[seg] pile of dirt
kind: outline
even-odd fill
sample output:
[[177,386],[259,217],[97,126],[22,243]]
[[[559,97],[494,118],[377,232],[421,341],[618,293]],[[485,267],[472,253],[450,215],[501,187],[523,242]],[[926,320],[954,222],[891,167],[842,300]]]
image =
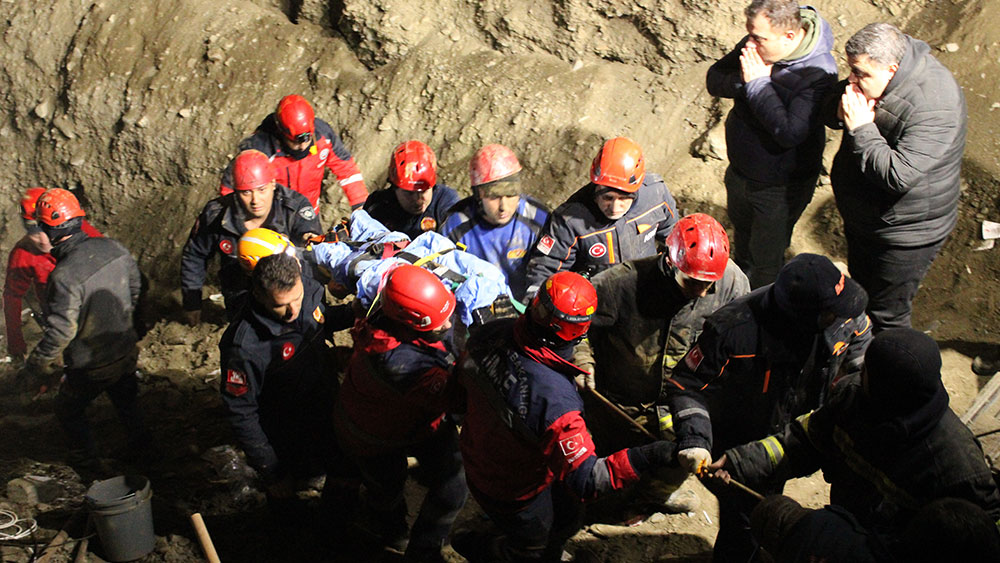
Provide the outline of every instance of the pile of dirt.
[[[71,187],[82,199],[92,223],[130,248],[153,281],[159,304],[142,347],[143,399],[162,458],[155,463],[119,469],[142,471],[154,482],[157,530],[163,537],[154,560],[194,561],[186,515],[203,510],[226,560],[321,559],[332,551],[314,544],[310,529],[232,500],[230,484],[221,479],[203,455],[232,441],[218,394],[218,339],[225,324],[218,309],[206,312],[207,322],[195,330],[177,322],[179,253],[195,215],[217,191],[219,174],[241,138],[250,133],[281,96],[292,92],[306,95],[352,150],[372,190],[383,187],[388,154],[401,141],[415,137],[435,148],[442,181],[468,194],[467,161],[479,146],[497,141],[513,148],[524,164],[530,192],[554,205],[585,182],[590,160],[603,138],[628,134],[644,147],[650,171],[662,173],[684,212],[705,211],[725,220],[725,144],[720,124],[731,104],[711,98],[704,89],[705,70],[744,34],[743,1],[447,0],[431,6],[402,0],[220,0],[164,0],[150,4],[117,0],[2,0],[5,18],[0,18],[0,138],[7,149],[1,153],[0,253],[6,254],[22,232],[13,210],[20,191],[31,185]],[[995,86],[1000,56],[1000,34],[992,21],[1000,1],[821,0],[814,3],[833,26],[843,76],[842,42],[869,21],[891,21],[930,43],[966,89],[970,124],[959,226],[930,271],[916,302],[914,324],[939,339],[945,353],[945,379],[956,412],[969,404],[980,383],[967,367],[972,356],[1000,345],[1000,305],[992,290],[1000,272],[995,249],[978,250],[980,221],[1000,219],[996,180],[1000,167],[1000,95]],[[598,522],[574,538],[573,547],[588,546],[608,558],[647,561],[705,556],[716,528],[717,514],[710,494],[697,486],[705,511],[661,518],[631,529]],[[48,395],[32,401],[24,396],[0,398],[0,481],[22,476],[34,462],[59,466],[65,456]],[[793,238],[793,252],[819,252],[844,260],[842,227],[826,178]],[[113,459],[123,434],[104,399],[93,409],[95,429]],[[329,180],[322,200],[324,224],[348,213],[338,185]],[[792,485],[793,494],[814,506],[825,502],[826,488],[815,477]],[[471,502],[461,525],[483,524]],[[22,549],[4,549],[4,560],[27,560]],[[826,162],[839,145],[839,135],[830,133]]]

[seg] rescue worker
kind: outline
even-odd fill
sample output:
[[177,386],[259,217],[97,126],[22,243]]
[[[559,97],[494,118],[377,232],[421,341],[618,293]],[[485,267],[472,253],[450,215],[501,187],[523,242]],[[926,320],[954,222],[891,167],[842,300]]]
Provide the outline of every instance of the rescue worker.
[[853,563],[939,563],[943,561],[960,561],[964,563],[993,563],[1000,560],[1000,532],[989,514],[977,505],[959,498],[942,498],[926,504],[910,521],[901,535],[894,537],[869,531],[841,506],[829,505],[819,509],[807,509],[791,498],[781,495],[773,495],[760,502],[751,514],[750,525],[754,536],[776,563],[848,562]]
[[[407,263],[388,272],[375,309],[353,327],[354,349],[334,411],[337,436],[343,448],[358,466],[367,492],[364,499],[372,521],[373,532],[384,547],[400,551],[411,561],[446,561],[440,553],[467,495],[455,424],[444,414],[454,387],[450,381],[455,359],[452,344],[452,317],[457,299],[433,272]],[[407,475],[407,455],[418,459],[422,480],[428,489],[411,530],[407,531],[404,486]]]
[[875,336],[868,348],[861,377],[840,384],[830,401],[819,409],[791,422],[769,437],[727,450],[709,469],[724,469],[723,478],[734,477],[748,484],[806,476],[821,468],[831,485],[830,502],[847,510],[867,529],[893,536],[900,535],[918,510],[935,499],[954,497],[969,501],[985,510],[993,521],[1000,520],[1000,496],[979,442],[948,406],[949,396],[941,381],[941,356],[937,344],[930,336],[910,328],[886,329]]
[[[824,404],[841,370],[849,374],[859,370],[871,336],[871,324],[864,312],[868,297],[856,282],[844,276],[827,257],[802,253],[785,264],[774,282],[735,300],[709,316],[695,345],[675,367],[665,394],[672,415],[681,464],[690,472],[700,474],[711,461],[712,451],[720,455],[725,449],[774,434],[792,419]],[[720,502],[720,528],[715,544],[713,561],[750,561],[756,548],[746,526],[752,500],[748,495],[717,486],[712,489]],[[780,493],[784,482],[772,483],[764,493]]]
[[250,466],[261,476],[270,499],[278,501],[290,498],[297,484],[327,472],[338,458],[333,435],[331,412],[336,384],[325,339],[331,338],[339,314],[326,304],[323,287],[302,272],[298,261],[290,254],[282,252],[260,258],[251,274],[252,286],[247,306],[241,309],[223,334],[219,345],[221,364],[221,396],[229,412],[229,422]]
[[[20,201],[21,217],[26,233],[15,245],[9,253],[3,291],[3,304],[7,341],[7,352],[18,365],[23,362],[27,349],[22,330],[22,320],[23,300],[31,289],[39,307],[32,313],[44,329],[44,313],[41,309],[45,302],[46,286],[49,276],[56,264],[56,260],[52,255],[50,241],[35,219],[36,201],[47,189],[42,187],[33,187],[26,190]],[[81,229],[91,237],[103,236],[84,218],[81,223]]]
[[466,389],[467,407],[460,442],[471,493],[501,533],[464,532],[455,536],[452,547],[471,562],[560,561],[565,543],[581,526],[582,500],[633,484],[646,470],[676,465],[674,443],[664,440],[598,457],[583,415],[583,403],[573,379],[584,371],[570,362],[574,345],[586,334],[599,301],[592,285],[578,273],[561,272],[549,277],[535,296],[527,312],[518,318],[495,321],[474,332],[459,372],[459,382]]
[[549,215],[549,207],[522,193],[521,165],[512,150],[502,145],[490,144],[479,149],[468,164],[473,195],[460,201],[450,211],[440,232],[455,242],[464,246],[464,250],[500,267],[515,299],[524,300],[526,289],[527,254],[539,239],[541,230]]
[[[577,364],[593,374],[593,381],[584,383],[609,399],[654,435],[674,439],[670,415],[666,407],[665,391],[674,368],[700,335],[705,318],[727,303],[749,292],[749,280],[730,258],[729,240],[724,228],[711,216],[699,213],[680,218],[666,241],[667,251],[659,255],[627,262],[605,270],[593,278],[599,304],[586,339],[577,346],[574,357]],[[675,491],[687,475],[684,471],[658,472],[643,480],[639,502],[645,505],[631,507],[641,512],[689,512],[696,499],[692,491]],[[589,419],[600,454],[644,443],[647,437],[596,401],[587,401]]]
[[233,172],[235,192],[215,198],[206,204],[196,221],[182,252],[181,275],[182,301],[187,322],[193,326],[200,323],[202,288],[206,279],[208,263],[216,253],[222,255],[219,277],[228,317],[233,318],[243,301],[250,284],[237,259],[237,243],[242,234],[251,229],[262,227],[287,235],[294,242],[301,242],[322,232],[314,210],[305,197],[276,182],[274,166],[265,154],[255,150],[248,150],[240,153],[233,161]]
[[46,326],[41,340],[31,353],[26,363],[26,370],[37,377],[53,377],[59,373],[58,361],[61,354],[64,366],[62,379],[55,402],[56,416],[69,441],[70,463],[87,472],[101,472],[105,469],[100,462],[85,410],[98,395],[106,391],[127,431],[129,455],[137,456],[149,447],[149,437],[137,404],[138,383],[135,373],[138,354],[138,336],[133,323],[133,314],[140,297],[141,276],[135,260],[121,244],[109,238],[92,237],[82,230],[84,212],[75,196],[69,190],[49,189],[38,198],[36,212],[37,223],[51,243],[56,265],[48,278],[46,304]]
[[[305,196],[318,215],[322,184],[326,170],[330,170],[337,179],[352,209],[360,208],[368,194],[362,175],[351,154],[328,123],[315,117],[311,104],[300,95],[287,95],[280,100],[275,111],[264,119],[253,134],[239,143],[239,151],[257,150],[269,157],[274,164],[277,182]],[[220,187],[220,195],[225,195],[234,189],[234,166],[232,162],[224,171]]]
[[436,157],[431,147],[419,141],[411,140],[398,145],[392,152],[388,169],[388,186],[371,194],[363,206],[369,215],[390,230],[404,233],[412,239],[427,231],[437,231],[444,221],[450,208],[460,200],[456,191],[443,183],[438,183]]
[[543,229],[542,236],[532,250],[527,272],[528,296],[533,295],[543,281],[556,272],[569,270],[591,276],[615,264],[657,254],[657,244],[664,241],[677,220],[676,202],[660,176],[646,172],[645,161],[640,147],[632,140],[621,136],[606,141],[593,160],[590,172],[590,183],[580,189],[554,211]]

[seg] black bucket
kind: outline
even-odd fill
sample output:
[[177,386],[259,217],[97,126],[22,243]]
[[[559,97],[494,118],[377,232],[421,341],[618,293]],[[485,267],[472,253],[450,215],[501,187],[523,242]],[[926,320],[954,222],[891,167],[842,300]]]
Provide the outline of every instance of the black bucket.
[[105,552],[105,558],[113,562],[131,561],[143,557],[155,548],[155,539],[151,506],[152,493],[148,479],[142,476],[131,475],[115,477],[107,480],[96,482],[88,489],[85,500]]

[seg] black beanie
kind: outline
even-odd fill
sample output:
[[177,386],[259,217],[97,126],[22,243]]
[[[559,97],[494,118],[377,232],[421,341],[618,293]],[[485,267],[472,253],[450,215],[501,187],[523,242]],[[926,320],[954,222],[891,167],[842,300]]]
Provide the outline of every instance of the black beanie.
[[881,410],[884,415],[901,415],[913,412],[946,395],[941,379],[941,357],[938,345],[930,336],[910,328],[896,328],[886,330],[875,336],[865,354],[865,365],[868,391],[873,407]]

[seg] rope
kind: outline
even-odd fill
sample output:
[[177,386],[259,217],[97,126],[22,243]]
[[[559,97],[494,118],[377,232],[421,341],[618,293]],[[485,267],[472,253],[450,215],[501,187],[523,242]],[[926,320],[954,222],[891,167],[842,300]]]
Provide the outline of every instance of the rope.
[[9,541],[22,539],[29,536],[35,532],[38,528],[36,521],[31,518],[21,519],[13,512],[6,510],[0,510],[0,541]]

